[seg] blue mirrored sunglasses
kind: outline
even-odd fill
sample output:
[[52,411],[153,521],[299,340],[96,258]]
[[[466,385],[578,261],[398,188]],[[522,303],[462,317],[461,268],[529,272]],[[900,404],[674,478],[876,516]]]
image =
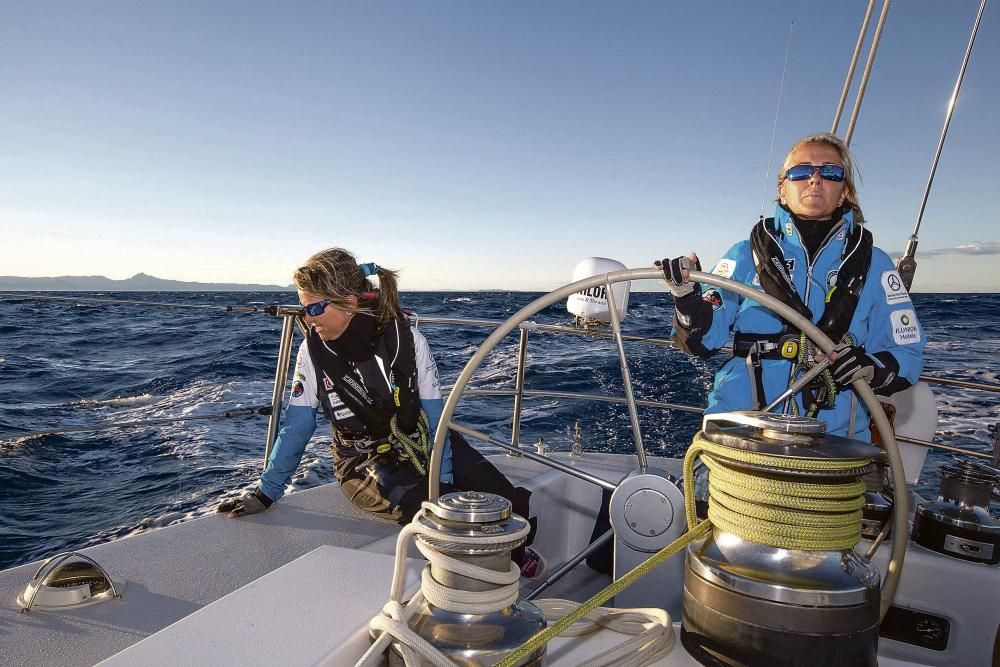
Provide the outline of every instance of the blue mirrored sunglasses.
[[845,178],[845,169],[837,165],[829,164],[820,165],[802,164],[790,167],[785,173],[785,179],[793,181],[799,181],[808,179],[818,170],[821,179],[836,182],[842,182]]
[[303,309],[306,315],[313,317],[317,317],[323,314],[327,306],[331,304],[332,300],[323,300],[317,302],[311,303],[303,306]]

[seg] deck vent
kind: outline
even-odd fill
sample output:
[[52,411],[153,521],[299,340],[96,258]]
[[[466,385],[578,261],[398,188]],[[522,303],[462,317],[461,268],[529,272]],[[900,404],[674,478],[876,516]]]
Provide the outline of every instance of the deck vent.
[[121,597],[122,583],[116,585],[104,568],[91,558],[77,552],[66,552],[51,557],[42,564],[17,600],[23,614],[34,608],[51,610],[75,608]]

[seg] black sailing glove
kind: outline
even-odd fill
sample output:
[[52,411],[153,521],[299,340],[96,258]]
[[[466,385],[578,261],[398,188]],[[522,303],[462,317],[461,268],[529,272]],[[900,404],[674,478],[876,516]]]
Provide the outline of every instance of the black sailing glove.
[[672,338],[679,348],[688,353],[701,357],[711,356],[716,350],[709,350],[702,344],[702,338],[712,325],[713,311],[712,305],[702,299],[700,284],[684,280],[683,270],[689,271],[694,270],[701,271],[700,262],[695,255],[694,261],[689,257],[680,257],[673,259],[664,259],[655,263],[663,272],[665,281],[673,296],[674,304],[674,315],[673,322],[675,331]]
[[701,270],[700,260],[692,261],[689,257],[683,256],[672,259],[663,259],[656,263],[663,271],[665,281],[675,300],[689,295],[697,289],[700,291],[700,285],[689,281],[681,271]]
[[838,359],[829,366],[832,376],[837,386],[843,388],[849,386],[853,381],[861,379],[871,386],[874,391],[886,395],[893,393],[909,386],[909,382],[898,377],[898,361],[888,352],[881,352],[874,355],[866,353],[863,346],[852,346],[843,344],[834,349]]
[[224,501],[218,506],[217,511],[221,513],[227,513],[230,518],[234,518],[259,513],[270,507],[274,502],[258,489],[256,489],[252,492],[248,492],[237,498]]

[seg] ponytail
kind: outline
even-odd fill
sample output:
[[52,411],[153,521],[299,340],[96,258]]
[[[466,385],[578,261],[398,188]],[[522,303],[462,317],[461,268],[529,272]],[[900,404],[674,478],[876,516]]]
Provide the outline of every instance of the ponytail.
[[[373,262],[358,264],[352,253],[340,248],[331,248],[315,254],[294,273],[294,282],[299,289],[330,300],[339,308],[368,314],[376,318],[377,330],[382,331],[394,320],[406,325],[407,319],[398,302],[398,276],[395,271],[381,267]],[[369,279],[372,275],[378,278],[378,290],[374,287]],[[352,296],[358,300],[356,309],[349,301]]]
[[402,324],[407,324],[407,319],[399,303],[398,288],[398,273],[392,270],[376,266],[376,273],[379,283],[379,289],[374,291],[374,313],[380,330],[385,328],[391,321],[395,320]]

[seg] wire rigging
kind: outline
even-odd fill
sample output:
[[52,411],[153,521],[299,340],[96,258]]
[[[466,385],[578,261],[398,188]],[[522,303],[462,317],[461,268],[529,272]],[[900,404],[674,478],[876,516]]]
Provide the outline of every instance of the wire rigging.
[[768,180],[770,176],[770,171],[772,166],[773,152],[776,136],[776,132],[780,111],[783,89],[784,80],[786,75],[794,22],[792,21],[789,27],[784,60],[780,81],[775,114],[772,132],[772,137],[769,152],[767,167],[765,171],[761,204],[760,211],[760,218],[763,219],[768,186]]

